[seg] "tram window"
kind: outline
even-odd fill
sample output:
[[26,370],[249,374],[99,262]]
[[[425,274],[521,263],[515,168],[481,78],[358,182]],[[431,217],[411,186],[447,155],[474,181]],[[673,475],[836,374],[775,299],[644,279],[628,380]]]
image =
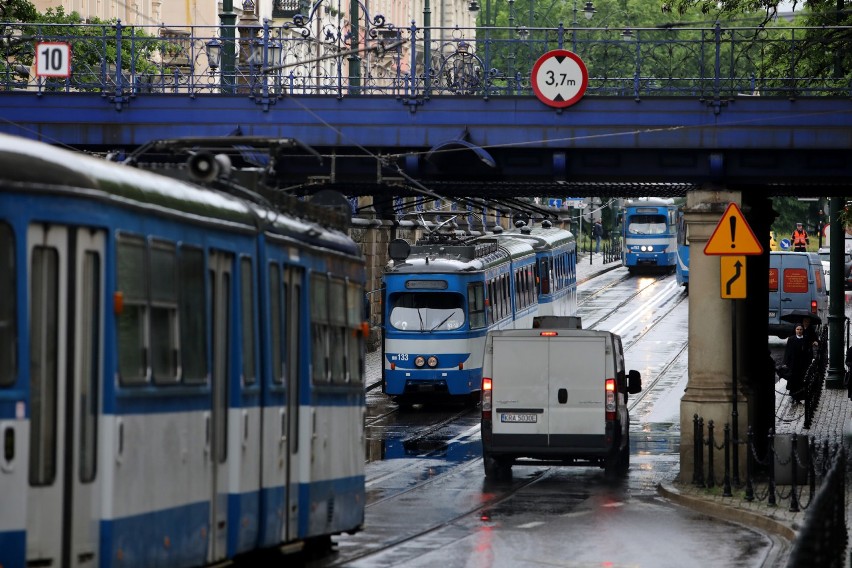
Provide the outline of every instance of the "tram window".
[[507,303],[506,280],[506,274],[499,276],[499,292],[498,290],[499,298],[499,318],[502,319],[507,316]]
[[29,483],[34,486],[52,485],[57,471],[57,452],[58,372],[57,349],[59,320],[58,303],[58,274],[59,258],[56,248],[38,246],[32,249],[30,304],[30,394],[31,400],[29,470]]
[[207,379],[206,329],[207,313],[205,300],[204,261],[204,253],[202,249],[194,247],[180,246],[178,274],[180,300],[179,305],[179,319],[181,358],[181,372],[183,381],[187,383],[204,383]]
[[150,283],[151,296],[150,317],[150,356],[154,382],[163,384],[174,383],[178,380],[178,364],[177,355],[179,351],[177,328],[178,297],[177,284],[177,260],[176,249],[173,244],[162,242],[153,242],[150,251],[151,268],[149,274],[154,275]]
[[351,282],[347,284],[347,325],[350,332],[348,339],[348,380],[363,384],[364,368],[364,347],[366,339],[359,331],[362,322],[361,313],[361,308],[364,296],[364,288],[356,283]]
[[271,343],[270,348],[272,356],[272,381],[279,384],[283,382],[284,371],[283,362],[283,345],[282,340],[284,336],[282,328],[283,316],[281,297],[281,272],[278,264],[272,263],[269,266],[270,321],[271,337]]
[[80,365],[81,373],[80,389],[77,396],[82,413],[80,423],[80,446],[79,477],[81,482],[88,483],[95,479],[97,450],[97,429],[98,423],[100,340],[101,258],[96,252],[87,251],[84,256],[81,274],[82,278],[82,307],[80,315],[82,319],[81,347],[80,351],[81,357]]
[[255,369],[255,342],[254,309],[252,276],[253,272],[251,259],[243,257],[240,261],[240,299],[242,346],[242,375],[245,385],[254,385],[257,380]]
[[311,314],[312,324],[311,328],[312,344],[312,381],[317,382],[329,382],[328,338],[328,283],[325,275],[313,274],[311,278]]
[[146,340],[148,280],[145,243],[141,238],[122,236],[118,239],[117,252],[117,275],[118,291],[123,297],[122,306],[117,318],[119,371],[121,383],[127,385],[144,383],[147,379],[147,365],[148,345]]
[[631,234],[643,235],[666,234],[666,217],[663,215],[649,215],[634,215],[629,217],[627,231]]
[[541,280],[541,286],[540,286],[542,294],[550,294],[551,290],[551,278],[550,263],[549,259],[545,258],[541,260],[540,274]]
[[494,281],[492,280],[488,282],[488,302],[487,311],[489,319],[492,323],[496,321],[496,305],[495,299],[496,297],[495,292]]
[[339,278],[330,278],[329,283],[329,291],[328,295],[329,303],[329,324],[330,343],[329,356],[331,371],[331,380],[338,383],[346,381],[346,358],[348,351],[346,328],[346,298],[345,281]]
[[[301,351],[303,311],[302,306],[303,292],[304,268],[288,266],[285,271],[284,299],[286,308],[286,351],[285,362],[287,371],[286,375],[290,380],[288,397],[297,404],[299,399],[299,392],[300,380],[299,375]],[[298,431],[298,415],[295,411],[290,413],[293,420],[292,431]],[[298,438],[294,438],[293,443],[293,451],[296,451],[298,444]]]
[[0,298],[5,298],[0,304],[0,386],[9,386],[14,382],[17,371],[16,348],[18,344],[17,338],[16,313],[17,298],[15,284],[16,266],[14,250],[14,238],[10,226],[4,223],[0,223]]
[[526,303],[528,306],[534,304],[536,300],[535,295],[533,291],[533,284],[534,280],[532,276],[532,269],[529,265],[523,269],[523,280],[524,292],[526,299]]
[[481,282],[468,284],[469,323],[471,329],[478,329],[486,326],[484,292],[484,288]]
[[421,332],[450,331],[460,328],[465,322],[463,298],[461,294],[446,292],[421,292],[417,293],[401,293],[392,295],[389,300],[390,304],[389,316],[391,325],[396,329],[403,331]]

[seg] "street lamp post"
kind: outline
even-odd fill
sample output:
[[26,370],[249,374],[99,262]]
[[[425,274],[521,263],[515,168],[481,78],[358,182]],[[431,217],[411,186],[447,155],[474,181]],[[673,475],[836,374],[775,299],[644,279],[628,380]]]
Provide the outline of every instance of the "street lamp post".
[[[572,41],[572,51],[576,53],[576,29],[578,26],[577,15],[578,13],[577,0],[573,0]],[[596,12],[592,1],[586,1],[583,11],[586,20],[591,20]]]
[[222,11],[219,15],[220,21],[220,36],[222,40],[221,76],[220,80],[222,93],[233,93],[235,62],[235,27],[237,16],[233,9],[233,0],[223,0]]
[[349,83],[350,81],[349,90],[350,94],[356,94],[360,91],[361,77],[361,57],[357,54],[360,46],[359,9],[359,5],[358,0],[351,0],[349,9],[350,13],[350,26],[351,42],[349,59]]

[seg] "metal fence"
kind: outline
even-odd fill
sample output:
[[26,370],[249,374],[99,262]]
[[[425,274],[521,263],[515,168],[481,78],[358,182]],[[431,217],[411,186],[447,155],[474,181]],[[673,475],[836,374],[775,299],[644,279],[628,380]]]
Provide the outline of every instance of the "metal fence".
[[[0,90],[27,90],[39,93],[98,92],[112,100],[135,96],[243,94],[265,104],[287,95],[389,95],[415,105],[432,96],[532,96],[531,70],[539,56],[552,49],[567,49],[581,56],[589,75],[586,96],[648,97],[677,96],[718,99],[748,95],[796,97],[811,96],[848,97],[852,92],[851,80],[834,65],[819,67],[818,61],[846,59],[845,27],[728,27],[662,28],[478,27],[428,27],[388,22],[381,16],[363,18],[362,27],[353,33],[338,20],[320,20],[319,10],[313,21],[299,15],[289,20],[266,20],[227,26],[126,26],[121,23],[65,25],[55,24],[0,23]],[[38,45],[48,42],[69,43],[72,55],[70,77],[36,77],[34,65]]]
[[845,448],[839,440],[821,440],[797,434],[778,435],[771,429],[767,435],[767,449],[763,455],[757,455],[755,435],[750,427],[746,443],[747,451],[746,479],[741,483],[732,476],[731,457],[740,442],[732,440],[730,425],[725,423],[721,444],[717,444],[713,421],[709,421],[705,430],[703,418],[694,415],[694,456],[693,485],[709,488],[721,487],[725,497],[733,497],[735,487],[743,500],[764,502],[771,507],[786,506],[790,512],[805,511],[805,519],[787,565],[791,568],[842,566],[847,542],[846,501],[847,457]]

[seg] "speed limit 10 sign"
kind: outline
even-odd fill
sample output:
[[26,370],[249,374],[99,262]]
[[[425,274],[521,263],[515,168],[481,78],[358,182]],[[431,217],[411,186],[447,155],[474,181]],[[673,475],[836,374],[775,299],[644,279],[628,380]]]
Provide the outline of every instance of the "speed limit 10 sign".
[[35,69],[37,77],[70,77],[70,64],[71,54],[70,45],[66,43],[52,42],[43,42],[36,44],[35,65]]
[[584,94],[588,85],[588,71],[582,59],[574,53],[566,50],[553,50],[541,56],[536,62],[532,70],[531,79],[532,86],[536,96],[544,103],[555,108],[563,108],[575,104]]

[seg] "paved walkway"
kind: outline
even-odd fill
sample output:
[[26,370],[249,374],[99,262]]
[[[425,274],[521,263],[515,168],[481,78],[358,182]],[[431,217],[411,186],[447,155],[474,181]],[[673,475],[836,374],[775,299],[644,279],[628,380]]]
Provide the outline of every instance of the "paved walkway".
[[[766,484],[755,488],[755,493],[759,498],[750,502],[745,500],[745,488],[732,488],[733,497],[724,497],[721,485],[711,489],[696,486],[670,478],[659,485],[659,492],[671,500],[700,512],[730,521],[748,525],[779,536],[791,542],[795,541],[808,513],[809,493],[806,487],[802,493],[800,511],[790,511],[790,485],[778,486],[779,497],[773,507],[768,501]],[[795,433],[818,440],[828,439],[843,444],[848,428],[852,436],[852,401],[848,398],[846,389],[824,389],[809,429],[804,429],[804,410],[802,406],[792,407],[782,381],[776,387],[776,431],[779,435]],[[590,263],[588,255],[582,255],[577,264],[578,282],[582,282],[602,272],[621,266],[620,261],[604,263],[602,255],[593,255]],[[846,506],[848,527],[852,528],[852,475],[847,475]],[[780,560],[786,564],[789,548]],[[723,464],[719,464],[718,475],[721,480]],[[844,557],[850,557],[848,548]]]

